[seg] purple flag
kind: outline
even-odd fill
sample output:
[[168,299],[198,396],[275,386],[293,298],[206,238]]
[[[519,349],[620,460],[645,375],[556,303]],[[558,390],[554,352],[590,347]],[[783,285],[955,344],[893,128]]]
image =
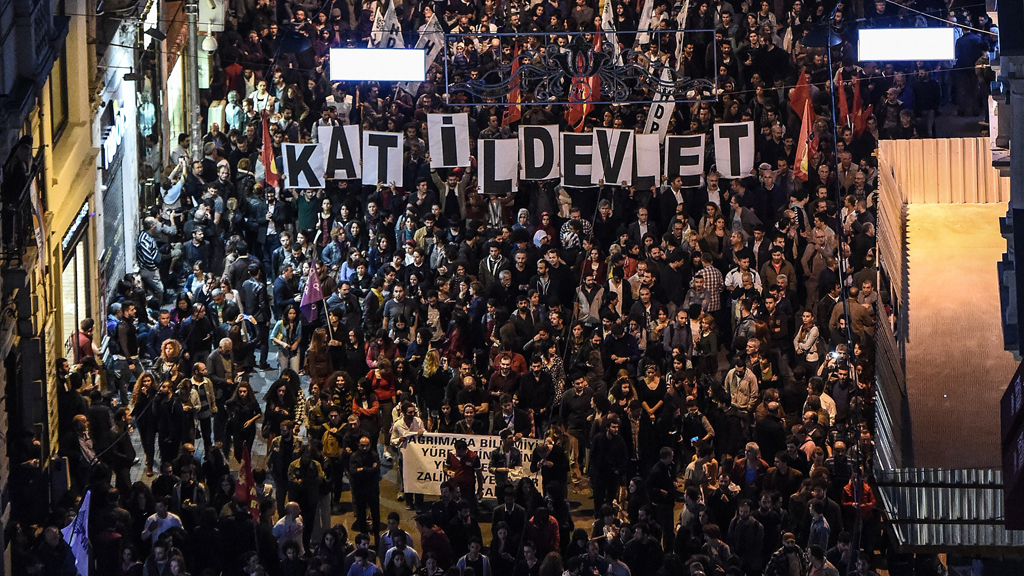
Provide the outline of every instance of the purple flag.
[[316,318],[315,305],[316,303],[324,300],[320,282],[318,276],[316,263],[313,262],[303,292],[299,308],[302,313],[308,322],[312,322]]

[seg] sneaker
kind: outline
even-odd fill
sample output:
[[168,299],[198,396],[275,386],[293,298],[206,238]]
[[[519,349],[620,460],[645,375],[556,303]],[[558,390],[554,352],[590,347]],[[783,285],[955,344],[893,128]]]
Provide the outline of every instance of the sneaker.
[[402,502],[406,499],[404,499],[404,495],[400,493],[400,494],[397,495],[397,500],[398,502]]

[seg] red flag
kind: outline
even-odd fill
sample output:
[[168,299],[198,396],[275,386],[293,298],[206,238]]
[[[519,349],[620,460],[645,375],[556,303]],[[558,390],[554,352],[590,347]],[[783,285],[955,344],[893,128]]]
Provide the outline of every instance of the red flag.
[[[572,86],[568,97],[571,102],[580,102],[580,104],[569,104],[565,117],[571,128],[576,132],[581,132],[584,127],[584,118],[596,108],[593,102],[597,102],[600,90],[600,75],[595,75],[587,77],[574,77]],[[595,33],[593,38],[594,50],[600,50],[601,44],[601,34]]]
[[798,115],[802,115],[804,110],[804,102],[810,99],[810,87],[808,83],[808,78],[806,72],[802,71],[795,86],[792,91],[789,104],[793,111]]
[[269,115],[264,111],[262,115],[263,135],[263,146],[261,154],[261,161],[265,170],[265,181],[270,185],[276,188],[279,183],[279,179],[273,147],[273,143],[271,137],[269,127]]
[[512,63],[510,77],[513,79],[510,85],[511,90],[508,96],[508,103],[510,104],[503,115],[502,122],[502,126],[507,126],[521,119],[521,107],[519,103],[521,99],[520,81],[516,76],[518,70],[520,65],[518,41],[513,46]]
[[235,496],[248,504],[248,509],[253,520],[258,522],[260,514],[259,504],[256,486],[253,477],[250,451],[248,446],[244,446],[242,460],[238,475],[238,480],[235,491]]
[[845,90],[845,84],[840,77],[838,85],[834,87],[838,93],[839,121],[840,126],[850,126],[850,112]]
[[853,86],[854,96],[852,120],[854,134],[859,136],[866,128],[866,119],[873,114],[873,105],[869,105],[864,109],[859,88],[860,78],[856,76],[853,80]]
[[798,180],[806,182],[808,178],[811,158],[815,152],[817,147],[817,139],[813,132],[812,125],[815,119],[809,99],[805,99],[802,114],[801,128],[798,137],[798,141],[795,162],[793,167],[794,173],[794,177]]

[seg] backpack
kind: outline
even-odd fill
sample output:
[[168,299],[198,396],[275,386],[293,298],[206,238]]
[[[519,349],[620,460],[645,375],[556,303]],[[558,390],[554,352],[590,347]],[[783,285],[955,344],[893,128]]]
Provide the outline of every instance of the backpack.
[[322,443],[322,452],[324,456],[332,458],[339,458],[342,454],[342,447],[336,436],[328,430],[324,432]]

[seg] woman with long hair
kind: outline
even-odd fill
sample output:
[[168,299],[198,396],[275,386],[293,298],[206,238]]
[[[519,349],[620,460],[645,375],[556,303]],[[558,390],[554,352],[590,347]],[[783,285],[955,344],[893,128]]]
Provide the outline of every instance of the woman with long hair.
[[331,566],[343,566],[345,558],[350,551],[348,543],[339,533],[339,529],[344,529],[340,525],[327,530],[322,534],[321,541],[316,547],[313,556],[316,558],[324,560]]
[[380,329],[375,332],[371,341],[367,343],[366,348],[365,361],[368,367],[375,368],[380,360],[384,360],[393,361],[398,354],[398,348],[385,329]]
[[324,404],[323,410],[325,413],[330,406],[338,406],[341,410],[342,420],[346,419],[351,410],[352,399],[354,391],[351,378],[347,372],[343,371],[335,371],[326,380],[320,391]]
[[656,364],[652,363],[646,365],[645,374],[640,380],[642,385],[638,386],[638,390],[637,394],[642,403],[642,407],[653,423],[658,412],[664,404],[664,399],[667,392],[667,385],[662,375],[661,370]]
[[306,414],[305,410],[306,404],[306,397],[301,378],[299,374],[289,369],[282,371],[280,379],[285,382],[290,396],[294,399],[293,410],[294,408],[294,415],[293,420],[296,425],[303,425],[306,421]]
[[191,296],[185,293],[180,293],[176,299],[174,308],[171,311],[171,321],[180,326],[181,322],[190,317],[192,313],[192,300]]
[[262,435],[269,441],[276,437],[279,431],[281,423],[287,420],[295,421],[295,397],[290,393],[287,383],[284,379],[279,379],[273,383],[264,400],[266,404],[262,426]]
[[359,417],[359,427],[370,439],[372,444],[376,445],[381,429],[380,410],[380,403],[368,378],[363,378],[358,383],[352,402],[352,412]]
[[140,480],[133,483],[129,494],[127,494],[127,500],[124,506],[127,510],[131,517],[131,526],[132,534],[142,534],[145,527],[146,521],[155,511],[155,499],[150,486]]
[[317,219],[316,238],[318,247],[322,249],[331,243],[332,239],[337,238],[342,229],[336,225],[335,217],[333,213],[333,204],[330,198],[324,197],[321,202],[321,209],[317,214]]
[[693,354],[697,368],[703,375],[715,375],[718,371],[718,332],[713,318],[710,314],[702,313],[699,318],[700,329],[694,338],[695,342]]
[[218,516],[232,513],[230,507],[234,496],[235,488],[235,482],[233,478],[229,473],[220,477],[215,486],[211,486],[211,493],[209,501],[212,508],[217,511]]
[[615,382],[611,387],[608,399],[611,404],[611,410],[622,418],[627,416],[630,403],[637,398],[637,393],[628,375],[624,374],[616,378]]
[[238,306],[240,312],[244,314],[246,312],[243,308],[241,299],[238,290],[234,288],[229,280],[225,278],[220,280],[219,287],[222,291],[225,297],[225,299],[234,303]]
[[519,534],[511,535],[508,523],[504,521],[499,521],[494,525],[493,536],[489,548],[489,556],[491,563],[492,576],[512,576],[515,567],[516,557],[518,553],[518,542]]
[[361,331],[357,330],[349,330],[345,343],[345,370],[350,374],[364,374],[368,368],[366,362],[366,346]]
[[436,349],[431,349],[426,352],[416,386],[421,414],[427,416],[427,428],[431,430],[439,414],[439,409],[444,399],[445,391],[451,375],[447,368],[447,361],[442,360],[439,353]]
[[327,331],[323,328],[316,328],[313,333],[305,359],[304,370],[311,380],[315,381],[321,384],[329,376],[333,369],[327,347]]
[[146,477],[154,476],[153,467],[155,456],[155,443],[157,431],[157,417],[154,402],[157,392],[154,376],[150,373],[144,372],[138,378],[133,389],[131,400],[129,407],[132,418],[139,433],[141,442],[146,459]]
[[723,260],[723,255],[727,252],[730,239],[730,234],[724,217],[720,214],[714,218],[712,227],[702,233],[701,240],[701,244],[706,252],[710,252],[714,258],[716,262]]
[[263,418],[257,398],[249,382],[243,381],[236,388],[232,396],[225,404],[229,413],[228,429],[231,440],[231,444],[236,462],[241,462],[244,447],[252,448],[257,428],[256,424]]
[[708,202],[705,206],[704,212],[699,222],[698,229],[699,234],[703,237],[711,233],[715,230],[715,223],[718,218],[722,216],[722,212],[718,205],[712,202]]
[[161,350],[160,355],[153,364],[152,370],[154,374],[159,381],[170,381],[176,385],[185,375],[182,369],[183,353],[181,344],[175,339],[167,339],[161,346]]
[[187,278],[184,286],[186,295],[190,298],[203,287],[207,280],[206,265],[202,260],[198,260],[192,264],[192,272]]
[[368,380],[378,401],[381,415],[381,430],[390,431],[392,420],[392,409],[394,408],[397,388],[397,380],[396,375],[392,368],[391,362],[386,359],[381,359],[366,375],[366,380]]
[[635,525],[638,521],[639,512],[642,507],[651,504],[651,500],[648,493],[645,480],[641,476],[637,476],[631,479],[627,487],[627,505],[625,511],[628,519],[630,523]]
[[180,423],[175,422],[173,392],[170,382],[165,381],[159,385],[153,407],[157,422],[158,443],[160,450],[161,461],[171,461],[177,454],[181,441],[182,428]]
[[442,576],[446,573],[445,570],[440,567],[435,552],[429,551],[424,554],[421,567],[417,573],[418,576]]
[[368,272],[371,276],[375,275],[383,266],[389,263],[393,249],[391,241],[387,235],[383,234],[377,239],[376,243],[371,246],[367,255]]
[[383,571],[383,576],[412,576],[414,572],[411,565],[408,562],[404,553],[400,551],[395,551],[389,558]]
[[280,372],[289,369],[296,371],[300,371],[300,360],[299,347],[302,340],[302,330],[298,308],[295,304],[289,304],[285,309],[282,319],[278,320],[270,334],[270,339],[278,347],[277,358]]
[[801,324],[793,341],[797,360],[805,369],[805,373],[809,375],[816,373],[820,362],[818,342],[820,336],[815,317],[813,311],[805,310],[801,317]]

